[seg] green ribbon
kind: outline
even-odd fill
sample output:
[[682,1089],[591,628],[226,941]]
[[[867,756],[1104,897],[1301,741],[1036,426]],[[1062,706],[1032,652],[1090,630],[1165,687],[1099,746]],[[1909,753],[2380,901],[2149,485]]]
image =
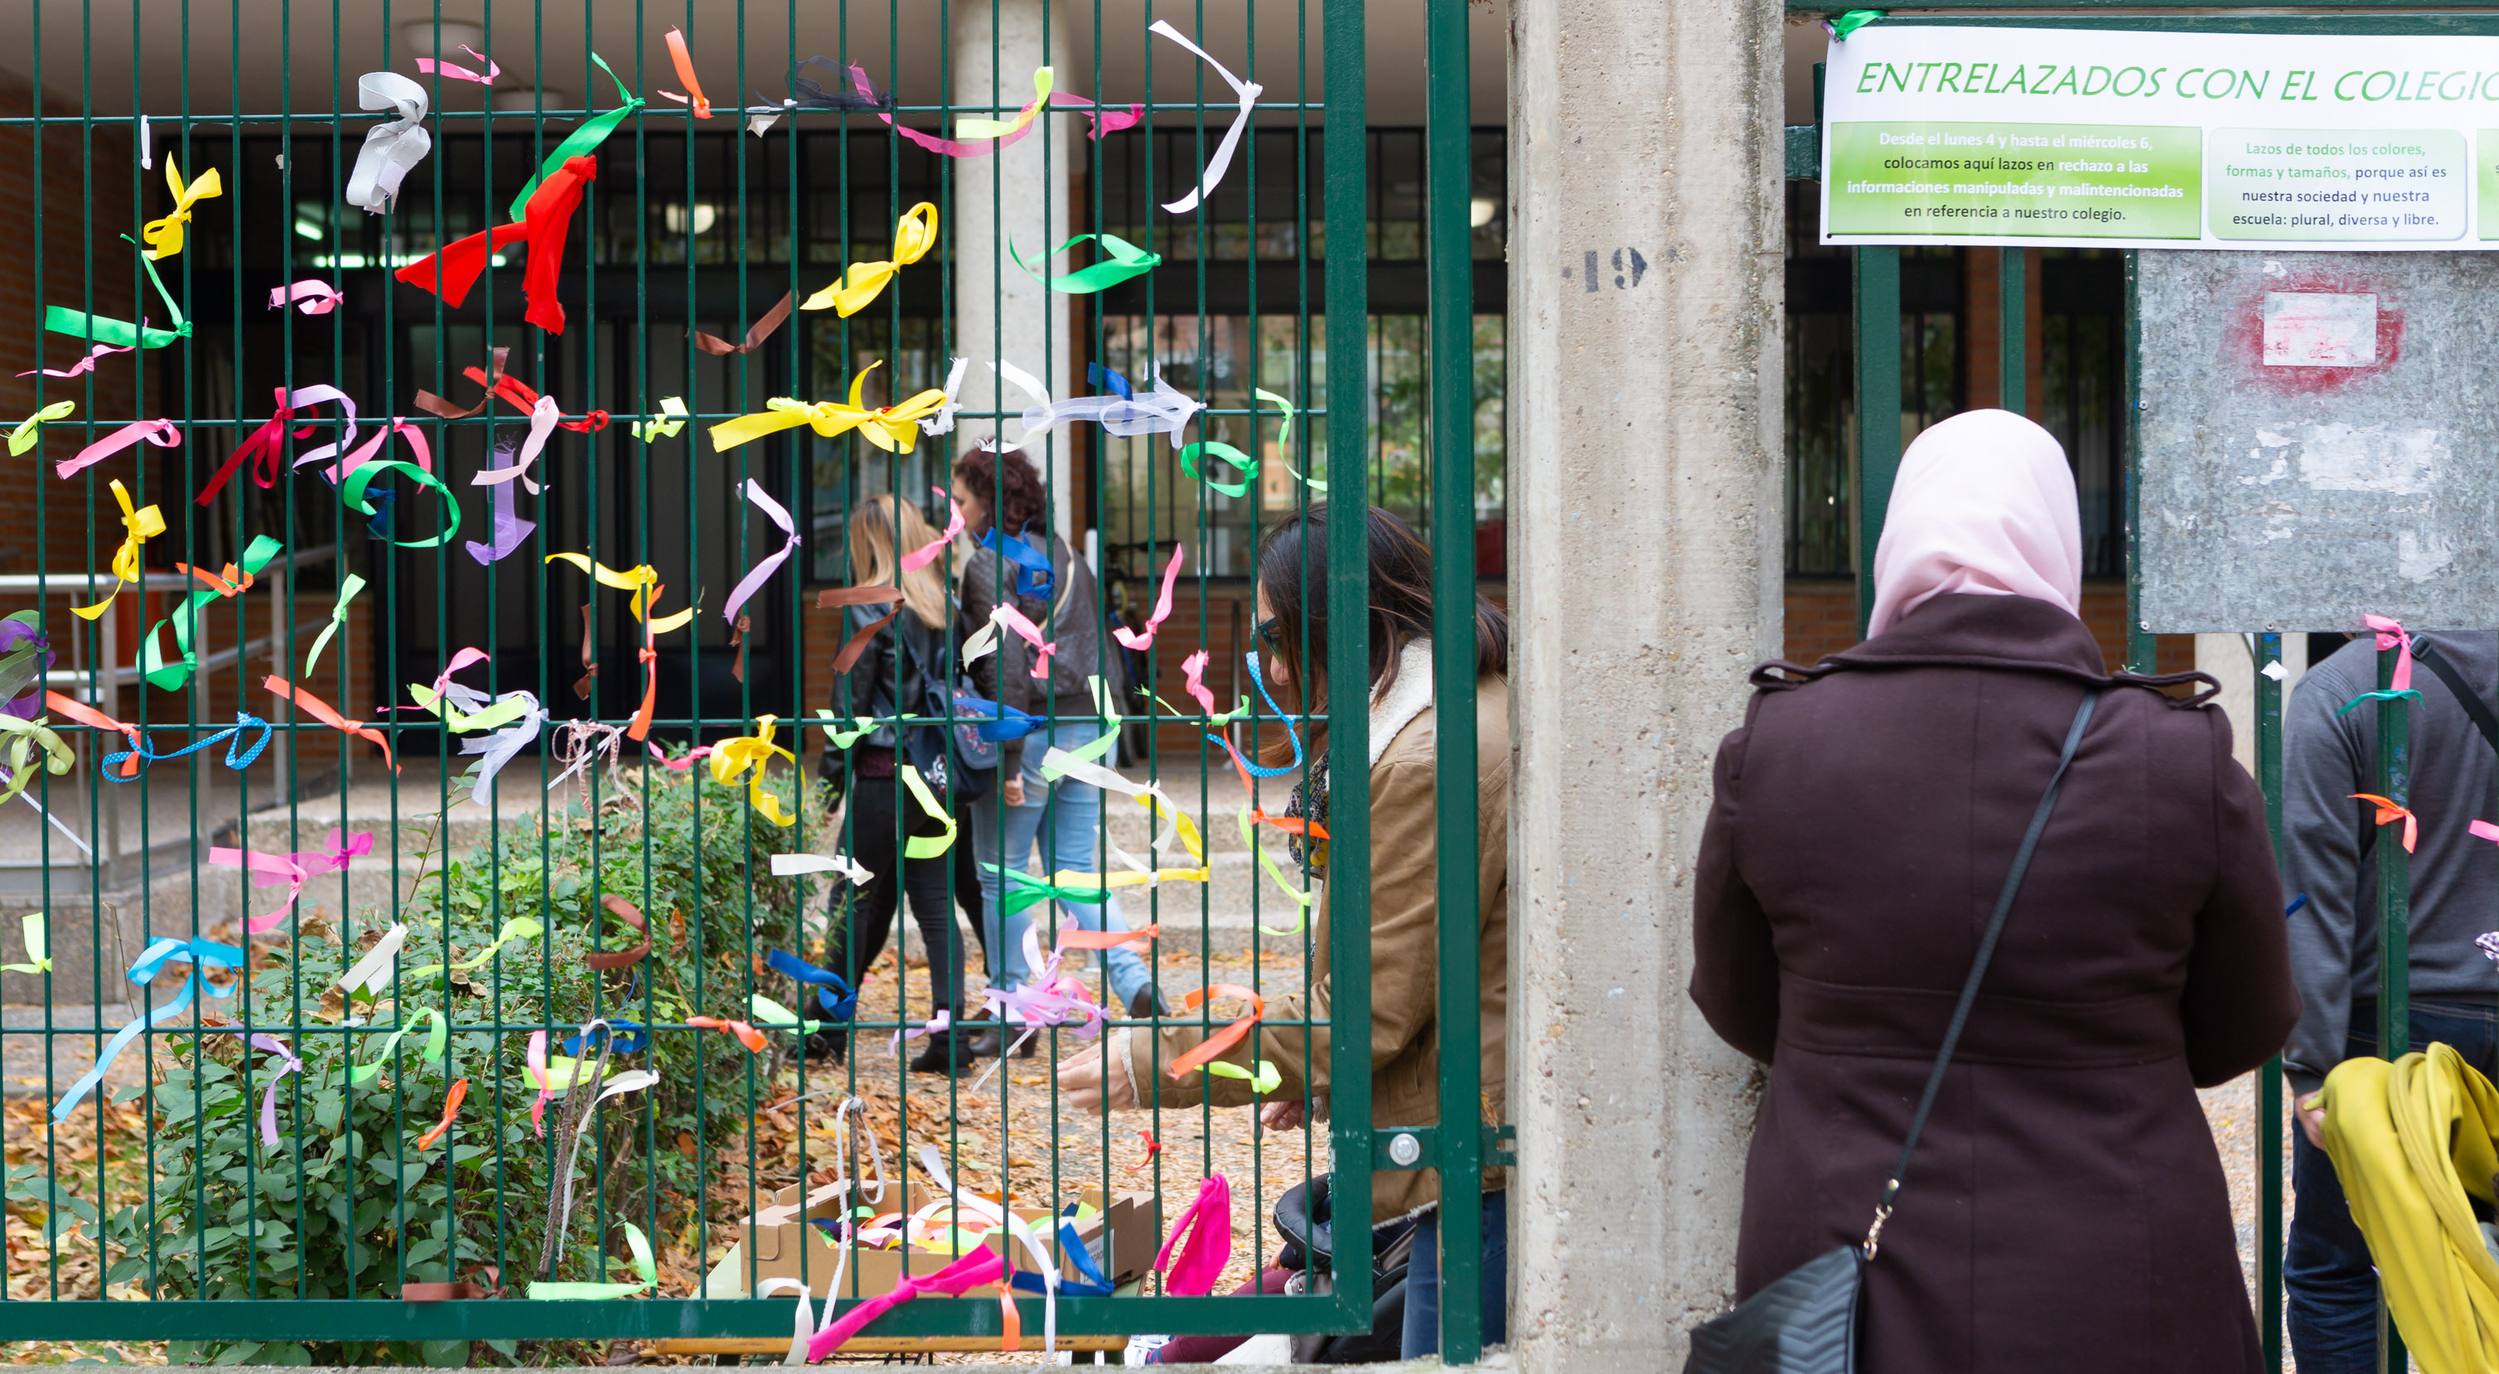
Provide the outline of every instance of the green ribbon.
[[[1184,474],[1194,480],[1199,480],[1218,493],[1237,498],[1247,493],[1259,470],[1259,459],[1221,440],[1202,440],[1185,446],[1179,453],[1179,464]],[[1226,482],[1214,477],[1211,465],[1202,472],[1198,461],[1202,455],[1222,460],[1243,474],[1239,482]]]
[[1255,1074],[1227,1061],[1218,1060],[1203,1066],[1206,1072],[1213,1075],[1249,1081],[1253,1094],[1262,1096],[1274,1093],[1281,1085],[1280,1072],[1272,1062],[1264,1059],[1257,1061]]
[[407,971],[404,977],[413,980],[444,972],[465,973],[481,967],[506,947],[516,942],[540,937],[545,932],[540,920],[525,916],[516,916],[505,921],[493,942],[468,959],[447,966],[439,963]]
[[39,612],[29,609],[10,614],[0,622],[22,624],[30,635],[0,657],[0,702],[11,701],[24,694],[45,669],[44,656],[49,650],[48,641],[42,632]]
[[1260,930],[1277,935],[1299,934],[1305,927],[1313,897],[1309,891],[1290,882],[1273,857],[1256,838],[1256,826],[1248,809],[1236,813],[1242,840],[1258,864],[1279,890],[1297,905],[1296,916],[1293,925],[1282,927],[1260,924]]
[[980,865],[1000,874],[1008,889],[1003,895],[1002,906],[1005,913],[1012,914],[1052,900],[1089,905],[1101,905],[1109,897],[1109,888],[1099,883],[1091,887],[1061,886],[1016,869],[1010,869],[998,864],[984,863]]
[[[34,777],[36,770],[29,763],[41,762],[54,777],[67,774],[75,766],[76,754],[44,720],[26,721],[13,716],[0,715],[0,733],[7,736],[6,747],[0,751],[8,776],[5,786],[0,786],[0,804],[18,796]],[[38,746],[44,751],[45,759],[38,760],[33,755]]]
[[794,1031],[800,1034],[814,1034],[824,1023],[819,1021],[801,1018],[797,1013],[768,997],[758,993],[749,995],[750,1023],[760,1030],[771,1031]]
[[520,190],[511,203],[509,220],[517,222],[524,220],[526,203],[542,181],[560,169],[568,159],[592,152],[604,142],[624,120],[644,107],[645,101],[634,96],[603,58],[594,53],[591,59],[614,83],[622,103],[619,107],[593,116],[574,128],[547,156],[537,171]]
[[1010,238],[1010,254],[1019,267],[1051,290],[1067,294],[1092,294],[1148,273],[1163,262],[1161,255],[1146,251],[1110,233],[1085,233],[1070,238],[1042,258],[1044,264],[1088,240],[1097,240],[1106,256],[1105,260],[1060,276],[1048,276],[1023,259]]
[[[1290,437],[1297,410],[1287,397],[1262,388],[1253,388],[1255,398],[1275,403],[1282,413],[1282,421],[1277,440],[1280,455],[1289,453]],[[1314,495],[1325,496],[1328,489],[1326,480],[1309,477],[1295,468],[1287,456],[1280,459],[1289,473],[1304,484]]]
[[39,911],[25,914],[21,919],[24,949],[31,963],[0,964],[0,971],[20,972],[35,975],[51,972],[54,967],[48,953],[45,913]]
[[192,327],[169,292],[146,253],[139,254],[139,261],[176,326],[172,330],[158,329],[113,318],[53,306],[47,307],[43,320],[43,329],[112,346],[151,349],[164,347],[192,336]]
[[405,475],[418,486],[432,489],[442,497],[448,517],[444,528],[434,537],[422,540],[387,539],[395,546],[414,549],[439,547],[452,539],[460,528],[461,518],[457,499],[447,486],[425,469],[404,459],[388,459],[364,462],[348,475],[340,490],[340,501],[356,513],[370,517],[377,513],[368,496],[367,487],[380,476],[394,474]]
[[815,712],[819,726],[825,731],[835,749],[847,750],[878,728],[878,722],[868,717],[849,717],[852,728],[844,729],[837,722],[841,719],[829,708],[817,708]]
[[318,660],[338,630],[346,624],[349,606],[367,585],[361,575],[350,573],[344,576],[328,624],[321,630],[305,660],[303,675],[307,680],[311,677]]
[[[201,609],[223,597],[213,588],[203,587],[193,592],[162,621],[151,627],[144,641],[141,656],[142,675],[149,684],[165,691],[179,691],[188,683],[198,664],[192,648],[194,624]],[[237,564],[244,575],[258,575],[283,548],[281,542],[265,534],[255,536]],[[172,627],[179,659],[169,662],[165,659],[159,634],[169,623]]]
[[400,1026],[383,1041],[378,1053],[368,1062],[350,1067],[348,1078],[350,1085],[365,1083],[380,1073],[395,1047],[422,1019],[431,1024],[420,1058],[441,1061],[446,1055],[447,1033],[446,1024],[439,1010],[429,1007],[410,1017],[404,1017]]
[[1886,11],[1871,9],[1859,9],[1846,12],[1833,19],[1826,21],[1826,25],[1835,40],[1844,41],[1856,31],[1868,24],[1887,17]]
[[2364,701],[2379,700],[2392,701],[2406,699],[2417,701],[2421,699],[2422,694],[2416,689],[2378,690],[2361,693],[2347,701],[2335,711],[2335,716],[2340,717]]
[[619,1223],[632,1253],[635,1269],[643,1276],[640,1283],[534,1282],[527,1287],[526,1296],[531,1300],[603,1300],[629,1298],[655,1288],[657,1279],[655,1259],[646,1235],[631,1222]]

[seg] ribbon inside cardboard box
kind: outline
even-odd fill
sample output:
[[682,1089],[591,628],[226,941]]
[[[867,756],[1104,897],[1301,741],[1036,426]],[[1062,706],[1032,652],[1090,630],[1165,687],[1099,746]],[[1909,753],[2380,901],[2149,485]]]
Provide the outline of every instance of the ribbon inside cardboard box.
[[[891,1290],[900,1281],[905,1248],[900,1232],[932,1201],[940,1204],[916,1225],[908,1248],[912,1273],[931,1272],[982,1245],[1020,1267],[1029,1267],[1029,1256],[1004,1228],[965,1201],[952,1204],[914,1176],[887,1182],[882,1198],[872,1198],[838,1180],[820,1185],[803,1197],[798,1184],[775,1191],[769,1204],[743,1221],[741,1238],[706,1275],[701,1297],[742,1297],[769,1278],[804,1280],[812,1296],[828,1295],[842,1260],[838,1222],[847,1209],[856,1217],[863,1238],[854,1244],[837,1297],[873,1297]],[[1096,1268],[1114,1284],[1126,1285],[1149,1271],[1157,1247],[1150,1196],[1140,1193],[1105,1194],[1087,1186],[1063,1193],[1054,1212],[1047,1197],[1016,1197],[1011,1208],[1059,1263],[1063,1278],[1081,1278],[1078,1268],[1060,1253],[1060,1223],[1071,1225]],[[997,1204],[997,1194],[967,1192],[965,1196]],[[996,1295],[994,1285],[965,1296]]]

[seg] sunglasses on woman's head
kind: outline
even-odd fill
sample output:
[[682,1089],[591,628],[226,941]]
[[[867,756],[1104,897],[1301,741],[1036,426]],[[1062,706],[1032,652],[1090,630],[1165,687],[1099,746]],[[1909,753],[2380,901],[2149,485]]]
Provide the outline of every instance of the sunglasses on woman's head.
[[1267,618],[1256,623],[1254,633],[1257,640],[1271,649],[1280,651],[1284,641],[1284,627],[1277,618]]

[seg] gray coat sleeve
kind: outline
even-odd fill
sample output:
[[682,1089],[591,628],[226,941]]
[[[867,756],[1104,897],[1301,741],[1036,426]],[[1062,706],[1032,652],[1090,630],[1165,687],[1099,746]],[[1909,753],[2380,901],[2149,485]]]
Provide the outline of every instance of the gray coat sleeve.
[[2283,829],[2279,861],[2286,895],[2307,900],[2288,920],[2292,971],[2304,1009],[2285,1053],[2285,1071],[2299,1094],[2315,1092],[2330,1069],[2343,1058],[2353,995],[2353,954],[2359,919],[2360,866],[2367,804],[2350,800],[2351,794],[2369,790],[2365,754],[2351,718],[2337,718],[2331,682],[2312,676],[2293,692],[2285,710]]

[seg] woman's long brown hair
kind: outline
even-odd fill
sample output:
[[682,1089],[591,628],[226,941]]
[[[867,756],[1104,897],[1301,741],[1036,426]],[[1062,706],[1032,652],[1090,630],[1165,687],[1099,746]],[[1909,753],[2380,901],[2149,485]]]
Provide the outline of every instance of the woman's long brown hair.
[[[1286,694],[1299,699],[1287,704],[1301,714],[1318,710],[1327,699],[1323,666],[1329,613],[1325,596],[1307,597],[1304,589],[1328,586],[1327,507],[1323,502],[1273,528],[1262,541],[1257,561],[1257,582],[1273,611],[1280,643],[1256,646],[1282,663],[1293,681]],[[1394,683],[1403,647],[1432,634],[1432,556],[1429,547],[1401,518],[1379,506],[1366,511],[1366,549],[1369,574],[1369,674],[1374,695]],[[1473,613],[1477,674],[1507,675],[1511,629],[1505,611],[1479,594]],[[1314,663],[1303,660],[1305,628]]]

